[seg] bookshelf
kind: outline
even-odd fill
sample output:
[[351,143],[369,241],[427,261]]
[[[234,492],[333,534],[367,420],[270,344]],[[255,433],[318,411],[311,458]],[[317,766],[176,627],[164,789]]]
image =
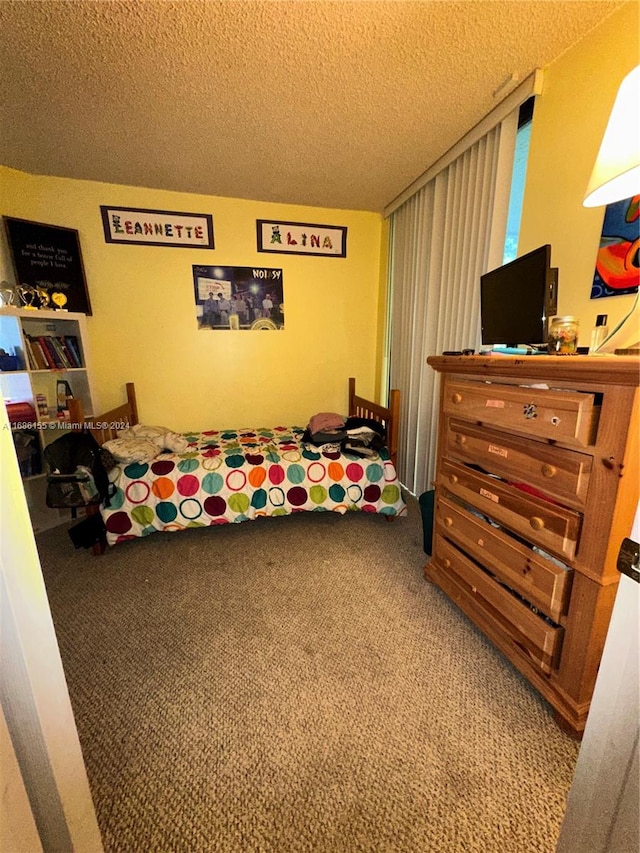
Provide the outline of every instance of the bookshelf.
[[0,388],[9,419],[34,531],[39,532],[68,519],[68,512],[48,508],[45,503],[46,479],[43,462],[44,448],[68,429],[64,413],[68,393],[81,402],[85,417],[89,417],[93,410],[87,354],[86,318],[84,314],[59,311],[23,309],[8,306],[0,308],[0,373]]

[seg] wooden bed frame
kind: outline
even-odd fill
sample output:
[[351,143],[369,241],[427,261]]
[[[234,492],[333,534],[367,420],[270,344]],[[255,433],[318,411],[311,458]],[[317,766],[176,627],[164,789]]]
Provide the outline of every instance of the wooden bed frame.
[[[136,395],[134,383],[129,382],[125,385],[127,401],[121,405],[85,421],[81,400],[69,400],[70,419],[72,423],[86,426],[100,445],[117,437],[118,432],[128,426],[133,426],[139,422]],[[392,389],[389,394],[389,406],[383,406],[357,395],[355,388],[356,380],[352,376],[349,380],[348,391],[348,416],[372,419],[385,427],[386,441],[391,461],[396,465],[398,425],[400,406],[400,390]],[[106,541],[96,543],[93,547],[93,554],[102,554],[106,548]],[[98,505],[89,505],[86,514],[92,515],[100,511]],[[393,520],[392,516],[386,516],[387,520]]]
[[[351,376],[348,387],[348,416],[353,417],[369,418],[384,425],[386,433],[386,442],[391,460],[395,466],[397,453],[397,427],[400,405],[400,392],[396,388],[389,392],[389,406],[383,406],[356,395],[356,380]],[[126,388],[127,402],[95,417],[87,423],[92,434],[100,445],[117,437],[117,431],[123,429],[123,423],[132,426],[139,423],[136,395],[134,383],[128,381]],[[72,422],[79,424],[84,422],[81,400],[70,400],[70,417]]]

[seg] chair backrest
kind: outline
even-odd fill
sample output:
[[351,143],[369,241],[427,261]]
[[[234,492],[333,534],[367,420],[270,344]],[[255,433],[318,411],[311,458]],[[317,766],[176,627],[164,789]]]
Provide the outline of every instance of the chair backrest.
[[84,506],[90,503],[99,503],[109,496],[109,482],[108,475],[101,459],[99,445],[88,430],[72,430],[45,447],[43,455],[47,472],[47,485],[46,504],[51,507],[63,507]]

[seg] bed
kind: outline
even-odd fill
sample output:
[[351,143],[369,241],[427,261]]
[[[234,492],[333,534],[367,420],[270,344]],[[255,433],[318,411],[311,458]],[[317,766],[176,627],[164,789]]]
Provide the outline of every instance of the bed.
[[[106,530],[106,544],[113,545],[161,531],[172,532],[192,528],[281,516],[303,511],[364,512],[380,514],[390,520],[407,513],[395,467],[400,392],[392,390],[386,407],[356,395],[355,379],[350,378],[348,392],[348,418],[371,420],[384,428],[385,446],[364,457],[344,449],[310,444],[304,426],[253,427],[238,429],[215,429],[181,434],[178,448],[143,461],[118,461],[109,474],[115,493],[99,507]],[[126,384],[127,403],[95,417],[89,427],[100,445],[111,448],[115,438],[147,430],[139,425],[134,383]],[[81,413],[75,411],[71,419],[82,421]]]

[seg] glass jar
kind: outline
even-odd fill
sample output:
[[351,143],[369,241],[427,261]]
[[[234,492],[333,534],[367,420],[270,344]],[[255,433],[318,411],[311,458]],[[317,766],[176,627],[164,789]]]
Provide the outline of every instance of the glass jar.
[[569,354],[576,353],[579,328],[579,322],[577,317],[573,316],[557,316],[552,319],[549,331],[548,344],[548,352],[552,354]]

